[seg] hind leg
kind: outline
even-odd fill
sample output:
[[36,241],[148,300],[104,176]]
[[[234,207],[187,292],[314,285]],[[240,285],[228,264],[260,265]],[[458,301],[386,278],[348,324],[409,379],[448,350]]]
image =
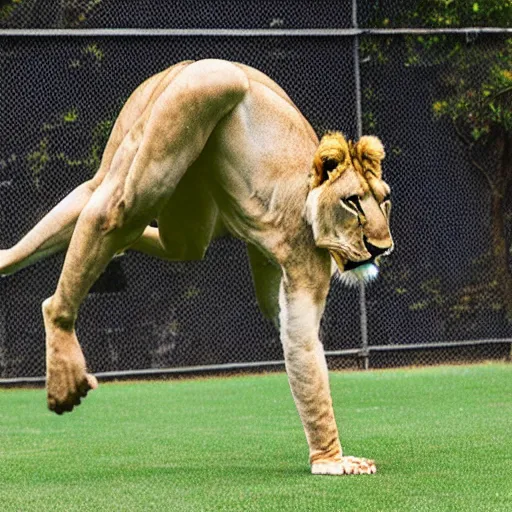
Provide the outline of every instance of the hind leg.
[[216,124],[242,100],[249,87],[247,77],[236,66],[219,61],[201,61],[186,68],[160,94],[146,115],[138,120],[124,138],[112,161],[111,169],[78,218],[55,294],[43,304],[47,349],[47,388],[49,408],[58,413],[71,410],[90,389],[96,387],[95,379],[86,372],[84,359],[75,334],[75,323],[80,305],[94,282],[114,255],[134,244],[151,220],[156,217],[169,199],[186,171],[199,156]]
[[[0,277],[13,274],[26,267],[30,266],[55,254],[66,250],[73,234],[78,217],[91,197],[96,187],[90,182],[86,182],[75,189],[55,207],[14,246],[7,249],[0,249]],[[166,260],[177,260],[164,247],[161,242],[158,228],[147,226],[143,233],[129,249],[144,253],[154,257]]]
[[39,223],[12,248],[0,250],[0,275],[8,275],[62,250],[67,247],[79,215],[91,197],[97,185],[95,181],[91,180],[82,184],[76,188],[44,217]]
[[[76,188],[56,206],[13,247],[0,250],[0,276],[5,276],[13,274],[26,267],[30,266],[55,254],[66,250],[73,234],[78,217],[91,197],[96,187],[90,180]],[[177,259],[165,249],[161,242],[158,228],[147,226],[143,233],[129,249],[144,253],[154,257],[166,260],[173,260]]]
[[43,303],[43,313],[46,335],[47,357],[47,387],[49,408],[59,414],[71,410],[90,389],[94,389],[97,384],[95,378],[85,371],[85,361],[75,333],[75,322],[79,307],[92,285],[103,271],[115,253],[129,245],[142,234],[145,226],[144,222],[127,222],[124,226],[108,225],[116,213],[110,205],[110,198],[114,191],[112,186],[101,185],[79,216],[70,244],[55,294]]
[[[151,77],[141,84],[132,94],[124,106],[113,128],[103,155],[101,165],[94,178],[76,188],[44,217],[39,223],[12,248],[0,250],[0,276],[11,274],[47,257],[53,254],[64,250],[68,247],[77,219],[94,192],[110,169],[113,158],[119,146],[134,124],[145,114],[145,110],[151,107],[151,98],[171,82],[176,75],[190,63],[184,62],[177,64],[166,70]],[[150,231],[150,238],[155,235]]]

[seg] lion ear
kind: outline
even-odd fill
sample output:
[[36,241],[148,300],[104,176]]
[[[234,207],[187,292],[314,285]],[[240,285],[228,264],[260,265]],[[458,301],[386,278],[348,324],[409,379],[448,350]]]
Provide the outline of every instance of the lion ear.
[[350,153],[347,141],[341,133],[337,132],[330,132],[323,136],[317,149],[314,156],[310,187],[315,188],[327,181],[332,181],[341,175],[350,166]]
[[374,136],[363,136],[354,144],[352,144],[351,151],[355,166],[364,174],[370,172],[380,179],[382,178],[382,172],[381,163],[385,156],[384,146],[378,137]]

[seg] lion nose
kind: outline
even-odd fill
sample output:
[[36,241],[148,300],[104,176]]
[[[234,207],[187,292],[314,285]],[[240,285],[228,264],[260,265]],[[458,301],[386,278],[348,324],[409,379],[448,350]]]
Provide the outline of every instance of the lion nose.
[[379,247],[370,243],[364,236],[364,243],[366,248],[371,255],[372,257],[376,257],[387,252],[392,248],[392,244],[387,244],[383,247]]

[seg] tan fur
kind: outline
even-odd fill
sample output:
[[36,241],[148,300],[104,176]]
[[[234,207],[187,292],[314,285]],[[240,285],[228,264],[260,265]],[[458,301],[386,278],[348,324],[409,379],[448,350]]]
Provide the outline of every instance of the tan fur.
[[363,177],[370,171],[377,179],[382,179],[382,161],[386,155],[382,142],[375,136],[362,136],[358,142],[347,141],[341,132],[329,132],[322,137],[314,156],[310,185],[312,189],[317,187],[326,181],[334,181],[352,165]]
[[351,166],[349,145],[341,132],[329,132],[323,136],[315,153],[313,161],[313,167],[310,184],[311,189],[320,186],[325,180],[333,181]]
[[363,136],[360,140],[355,143],[350,142],[350,147],[353,163],[358,171],[364,176],[369,172],[373,174],[377,179],[382,179],[382,170],[381,163],[385,156],[385,151],[382,143],[379,138],[372,136]]
[[314,156],[310,184],[311,193],[306,206],[306,216],[311,224],[317,246],[328,248],[342,273],[347,261],[358,262],[371,259],[373,255],[367,251],[366,242],[377,248],[392,246],[389,230],[389,208],[380,206],[389,195],[389,187],[382,179],[382,170],[381,166],[385,153],[382,142],[376,136],[363,136],[358,142],[347,141],[340,132],[328,132],[321,140]]
[[[97,382],[86,370],[85,361],[74,330],[79,307],[95,279],[115,254],[129,247],[166,260],[202,258],[212,238],[227,231],[250,244],[250,253],[255,287],[262,310],[273,316],[279,315],[279,327],[291,389],[305,431],[313,474],[375,473],[374,462],[343,456],[332,406],[326,362],[318,331],[329,289],[333,254],[341,272],[348,261],[355,264],[367,261],[375,248],[390,250],[392,246],[388,220],[383,203],[390,189],[381,179],[382,143],[375,137],[364,137],[350,145],[339,131],[326,134],[319,143],[314,131],[283,90],[265,75],[249,67],[213,59],[181,63],[147,80],[134,92],[119,115],[106,148],[100,169],[92,180],[76,188],[13,248],[0,251],[0,272],[10,273],[60,250],[68,250],[55,295],[43,303],[47,350],[47,395],[49,408],[59,414],[72,410]],[[159,229],[148,226],[156,216]]]

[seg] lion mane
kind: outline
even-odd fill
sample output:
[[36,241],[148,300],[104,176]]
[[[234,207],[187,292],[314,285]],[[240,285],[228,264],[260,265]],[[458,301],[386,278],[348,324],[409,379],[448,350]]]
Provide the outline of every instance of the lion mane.
[[314,156],[310,184],[311,189],[315,188],[327,181],[332,182],[352,165],[363,177],[369,172],[379,179],[383,178],[382,173],[381,163],[385,156],[385,151],[382,143],[377,136],[363,136],[357,142],[347,141],[341,132],[328,132],[322,138]]

